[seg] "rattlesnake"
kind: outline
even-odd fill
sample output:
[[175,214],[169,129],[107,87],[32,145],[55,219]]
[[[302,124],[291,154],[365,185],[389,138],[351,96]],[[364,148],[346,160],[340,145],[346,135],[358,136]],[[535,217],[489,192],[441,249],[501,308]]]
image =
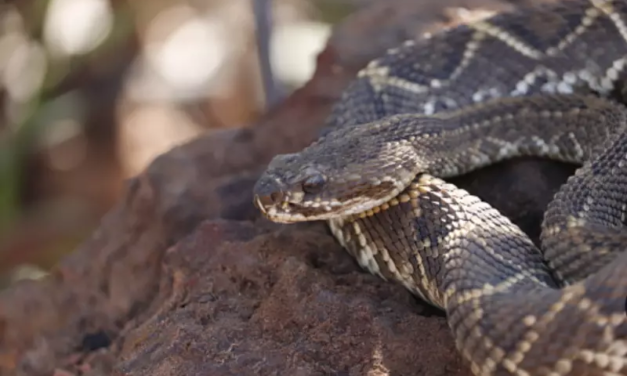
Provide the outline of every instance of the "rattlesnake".
[[[328,127],[319,140],[298,153],[276,156],[254,187],[254,202],[267,218],[279,222],[326,220],[338,241],[370,272],[400,283],[426,301],[445,310],[457,346],[475,375],[627,375],[627,320],[624,307],[627,296],[627,251],[627,232],[624,227],[627,210],[627,109],[622,105],[627,57],[627,0],[571,0],[497,15],[422,39],[409,41],[370,63],[349,86],[329,118]],[[541,238],[541,252],[518,227],[487,204],[442,180],[524,154],[583,164],[559,191],[545,213]]]

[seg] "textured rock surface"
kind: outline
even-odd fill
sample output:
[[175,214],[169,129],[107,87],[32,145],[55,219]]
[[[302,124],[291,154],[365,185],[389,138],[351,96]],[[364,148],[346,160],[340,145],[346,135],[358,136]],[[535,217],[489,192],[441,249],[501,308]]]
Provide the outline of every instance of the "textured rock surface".
[[[357,69],[388,46],[450,22],[443,10],[454,5],[494,9],[507,7],[503,1],[448,1],[430,2],[402,1],[378,2],[340,24],[324,52],[319,56],[316,76],[252,128],[211,134],[162,155],[147,171],[128,183],[126,196],[103,221],[100,229],[76,252],[61,263],[48,280],[20,284],[0,295],[0,375],[339,375],[470,375],[454,348],[443,314],[425,305],[400,288],[361,271],[319,223],[280,226],[261,219],[251,203],[250,191],[256,178],[273,155],[298,150],[314,139],[332,104]],[[520,159],[453,180],[493,204],[537,238],[542,211],[556,189],[574,169],[560,164]]]

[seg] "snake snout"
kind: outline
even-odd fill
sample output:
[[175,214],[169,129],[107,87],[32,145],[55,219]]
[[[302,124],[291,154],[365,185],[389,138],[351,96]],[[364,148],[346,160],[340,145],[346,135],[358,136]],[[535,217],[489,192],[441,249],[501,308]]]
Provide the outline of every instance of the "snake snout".
[[285,197],[285,194],[280,186],[276,181],[268,179],[261,179],[255,186],[254,190],[255,198],[255,203],[259,206],[263,207],[259,209],[280,205],[283,201]]
[[276,191],[269,194],[261,194],[263,195],[257,194],[256,197],[256,201],[264,207],[267,207],[276,206],[282,203],[284,195],[283,192],[277,191]]

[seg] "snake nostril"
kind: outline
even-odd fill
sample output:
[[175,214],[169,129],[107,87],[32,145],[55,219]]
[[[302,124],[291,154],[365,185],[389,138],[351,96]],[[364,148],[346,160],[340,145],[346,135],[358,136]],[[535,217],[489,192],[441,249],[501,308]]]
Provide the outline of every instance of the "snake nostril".
[[256,204],[265,207],[276,206],[274,205],[282,204],[285,198],[285,194],[283,188],[279,182],[275,179],[269,178],[261,178],[256,184],[253,190],[256,196],[255,200]]
[[277,204],[282,202],[284,198],[284,194],[283,193],[279,191],[275,191],[270,194],[270,199],[271,199],[273,203]]
[[257,195],[257,200],[261,205],[266,207],[282,203],[283,197],[284,199],[284,195],[281,191],[276,191],[269,194],[261,194]]

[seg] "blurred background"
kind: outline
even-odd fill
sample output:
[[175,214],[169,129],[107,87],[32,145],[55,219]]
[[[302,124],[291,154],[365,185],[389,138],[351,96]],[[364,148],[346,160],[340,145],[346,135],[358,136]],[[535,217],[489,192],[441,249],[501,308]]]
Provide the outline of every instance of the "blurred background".
[[322,50],[334,24],[368,0],[22,0],[2,2],[0,11],[0,289],[20,279],[40,277],[64,255],[74,250],[98,225],[100,219],[120,197],[126,179],[139,173],[158,155],[205,132],[252,125],[259,115],[310,78],[314,70],[316,54]]

